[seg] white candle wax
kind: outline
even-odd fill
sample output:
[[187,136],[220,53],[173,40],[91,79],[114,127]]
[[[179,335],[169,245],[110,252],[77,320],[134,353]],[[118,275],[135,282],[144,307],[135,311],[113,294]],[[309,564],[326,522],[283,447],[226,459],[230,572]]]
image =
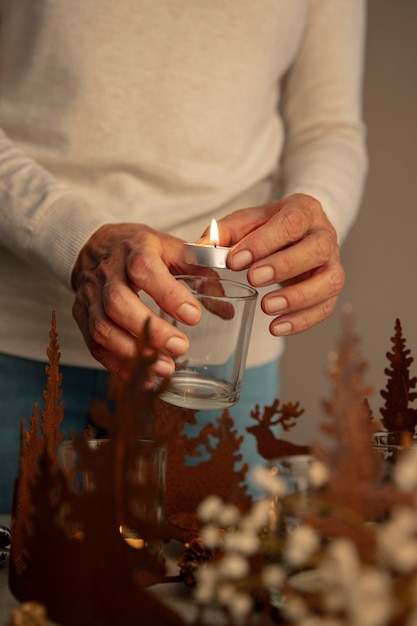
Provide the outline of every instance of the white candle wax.
[[188,264],[222,269],[227,267],[227,257],[230,251],[229,247],[220,246],[212,244],[185,243],[184,246],[184,261]]

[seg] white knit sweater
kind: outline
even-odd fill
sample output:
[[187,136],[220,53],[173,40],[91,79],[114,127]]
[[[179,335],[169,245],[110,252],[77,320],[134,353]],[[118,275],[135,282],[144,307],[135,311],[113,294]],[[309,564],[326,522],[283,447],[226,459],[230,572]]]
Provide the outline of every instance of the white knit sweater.
[[[56,311],[63,364],[95,365],[71,316],[73,296],[68,282],[79,249],[99,226],[106,222],[135,221],[175,234],[188,241],[197,239],[213,217],[219,218],[231,211],[299,191],[319,197],[342,240],[353,221],[360,201],[366,164],[361,108],[365,3],[361,0],[73,0],[0,0],[0,351],[44,360],[52,311]],[[269,319],[259,310],[247,364],[264,363],[280,353],[281,341],[268,334]]]

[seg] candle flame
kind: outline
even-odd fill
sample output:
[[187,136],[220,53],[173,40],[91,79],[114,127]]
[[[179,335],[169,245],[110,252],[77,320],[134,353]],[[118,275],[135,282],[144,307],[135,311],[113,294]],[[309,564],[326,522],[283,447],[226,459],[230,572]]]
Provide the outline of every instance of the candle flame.
[[219,245],[220,244],[219,237],[219,232],[217,223],[215,219],[212,219],[210,229],[210,243],[215,246]]

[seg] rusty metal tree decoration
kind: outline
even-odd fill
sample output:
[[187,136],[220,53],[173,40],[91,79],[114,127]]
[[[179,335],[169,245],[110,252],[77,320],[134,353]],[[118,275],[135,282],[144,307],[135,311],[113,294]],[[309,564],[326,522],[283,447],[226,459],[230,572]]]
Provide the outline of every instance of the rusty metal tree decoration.
[[258,404],[251,413],[251,417],[255,420],[255,424],[247,428],[247,431],[256,438],[258,453],[266,460],[271,460],[276,459],[282,456],[287,456],[297,454],[308,454],[310,450],[309,445],[299,445],[278,437],[274,432],[274,427],[279,426],[286,432],[295,426],[299,417],[304,414],[304,409],[300,408],[299,403],[285,403],[281,404],[277,398],[271,406],[265,406],[262,413]]
[[[61,394],[62,375],[59,370],[59,349],[56,320],[53,313],[46,372],[45,406],[40,415],[35,404],[28,431],[22,428],[20,472],[16,482],[12,524],[13,540],[10,569],[10,588],[19,601],[34,599],[46,606],[49,617],[66,626],[136,624],[139,617],[143,620],[153,619],[168,626],[179,623],[178,617],[144,589],[150,584],[166,581],[165,562],[145,549],[137,550],[124,539],[120,531],[124,504],[121,485],[121,472],[126,462],[130,441],[149,436],[168,449],[168,462],[166,504],[167,524],[150,528],[129,512],[129,526],[148,541],[175,538],[185,542],[199,534],[195,508],[209,493],[217,493],[244,511],[252,504],[244,480],[248,468],[245,463],[237,470],[235,465],[243,460],[240,451],[241,440],[227,411],[202,430],[197,437],[189,439],[182,434],[183,425],[195,421],[195,411],[174,407],[161,401],[158,393],[147,386],[149,366],[157,355],[148,347],[146,329],[139,343],[138,358],[130,363],[131,375],[128,381],[111,380],[109,395],[113,409],[97,400],[92,407],[91,419],[110,433],[106,456],[88,446],[92,433],[74,434],[72,440],[78,459],[74,472],[92,474],[95,482],[106,488],[74,491],[59,462],[57,453],[62,443],[62,435],[59,431],[64,409]],[[200,444],[207,449],[210,458],[196,466],[185,466],[185,454],[195,455]]]
[[[63,406],[60,400],[59,346],[57,340],[56,321],[53,315],[48,353],[47,384],[44,396],[45,406],[40,423],[35,405],[29,430],[22,437],[20,472],[16,483],[12,527],[13,537],[9,579],[11,590],[20,601],[35,600],[46,606],[50,618],[65,626],[101,625],[124,626],[151,621],[174,626],[183,622],[177,615],[145,590],[146,585],[165,578],[165,563],[145,549],[137,550],[125,541],[119,530],[118,499],[114,497],[117,489],[117,463],[121,460],[116,446],[123,444],[123,437],[115,424],[116,437],[110,439],[111,463],[102,464],[100,455],[94,455],[88,445],[88,435],[78,435],[73,439],[82,459],[80,471],[87,465],[90,472],[100,474],[102,483],[109,487],[105,490],[76,493],[72,491],[57,460],[57,450],[62,438],[58,431],[62,416]],[[137,371],[136,383],[145,380],[146,366]],[[149,396],[144,395],[144,405],[148,402]],[[128,432],[133,425],[124,425]]]
[[[150,363],[158,356],[147,346],[147,328],[138,342],[138,358],[130,363],[131,375],[128,381],[112,379],[109,389],[112,409],[97,401],[92,408],[92,420],[109,431],[109,444],[104,458],[89,446],[90,432],[74,435],[73,444],[78,456],[75,472],[89,472],[100,479],[101,489],[74,491],[59,461],[57,452],[63,443],[60,428],[64,412],[61,394],[62,377],[59,368],[59,348],[56,321],[53,313],[50,335],[44,407],[40,414],[35,404],[27,432],[22,426],[20,472],[16,481],[12,525],[13,538],[10,565],[10,588],[19,601],[35,600],[45,605],[50,618],[66,626],[129,626],[150,621],[167,626],[181,624],[182,620],[146,588],[154,582],[167,582],[165,561],[147,549],[136,549],[126,541],[120,530],[124,506],[121,472],[129,456],[129,442],[145,437],[151,438],[168,449],[166,508],[166,523],[150,527],[129,510],[129,527],[147,540],[163,541],[175,538],[185,543],[199,536],[196,507],[207,495],[216,494],[224,501],[234,503],[243,513],[252,506],[245,482],[247,466],[240,450],[242,439],[235,430],[233,420],[227,411],[202,428],[196,437],[187,438],[183,431],[185,425],[196,423],[196,412],[166,404],[147,384]],[[248,435],[256,438],[259,453],[268,461],[277,457],[310,452],[327,465],[330,472],[328,485],[315,493],[315,506],[305,513],[305,518],[327,538],[340,535],[349,536],[371,548],[374,540],[372,532],[359,522],[385,513],[397,498],[388,485],[378,483],[378,463],[372,449],[371,436],[375,426],[367,396],[370,391],[363,378],[367,365],[359,351],[359,338],[354,330],[351,312],[345,311],[338,353],[332,359],[329,373],[333,394],[323,404],[328,420],[322,425],[333,445],[296,446],[273,432],[277,424],[285,433],[295,426],[303,412],[298,403],[281,404],[277,399],[270,407],[256,407],[251,414],[254,424],[248,428]],[[410,358],[398,319],[392,353],[387,354],[392,367],[386,370],[389,382],[384,392],[385,406],[381,411],[386,428],[415,430],[417,410],[409,406],[417,397],[414,391],[417,379],[409,376]],[[198,456],[201,445],[210,457],[195,466],[186,466],[184,456]]]
[[386,368],[387,382],[386,388],[380,392],[386,404],[380,409],[383,425],[387,431],[390,431],[415,433],[417,422],[417,408],[413,408],[411,405],[417,398],[417,392],[413,392],[417,384],[417,377],[410,377],[410,367],[414,360],[410,355],[410,350],[406,348],[406,341],[403,335],[402,327],[399,319],[397,318],[395,324],[395,335],[391,338],[392,344],[392,351],[386,354],[391,366]]

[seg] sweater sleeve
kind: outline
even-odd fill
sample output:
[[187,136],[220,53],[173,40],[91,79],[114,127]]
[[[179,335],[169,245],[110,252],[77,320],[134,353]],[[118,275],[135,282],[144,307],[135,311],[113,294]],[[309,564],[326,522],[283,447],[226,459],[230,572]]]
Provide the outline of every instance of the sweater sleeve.
[[366,6],[364,0],[310,0],[305,35],[297,58],[287,74],[283,88],[282,113],[286,128],[286,140],[281,163],[281,190],[284,195],[300,192],[309,194],[320,200],[328,217],[336,229],[340,242],[344,239],[356,216],[360,204],[367,168],[367,157],[364,128],[361,109],[366,17]]
[[84,198],[56,179],[46,170],[26,155],[8,138],[4,132],[0,130],[0,244],[28,262],[47,269],[69,287],[72,269],[79,251],[92,233],[104,223],[112,220],[100,211],[88,205]]

